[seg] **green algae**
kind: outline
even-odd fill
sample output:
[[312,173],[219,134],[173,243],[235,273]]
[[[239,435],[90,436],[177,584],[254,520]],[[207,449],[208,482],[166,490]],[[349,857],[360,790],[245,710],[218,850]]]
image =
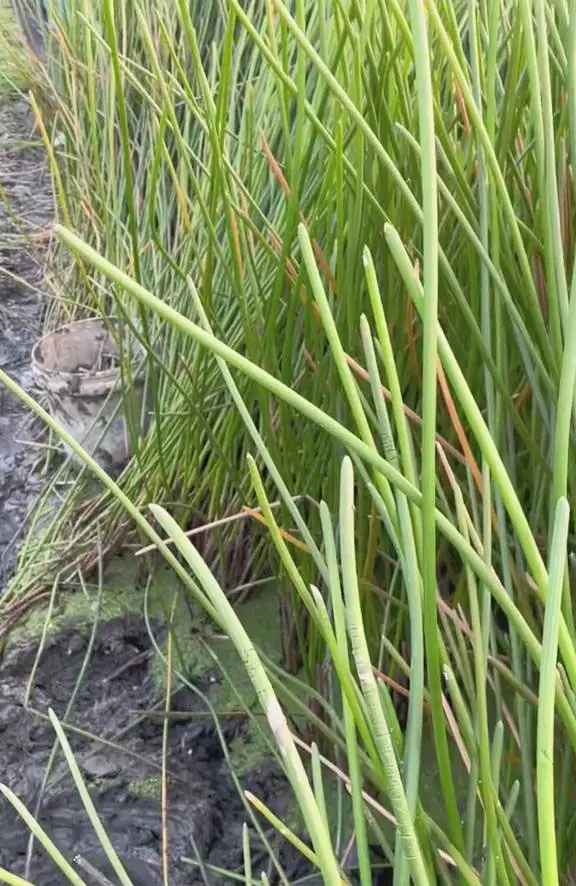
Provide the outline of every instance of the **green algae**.
[[156,800],[161,798],[162,781],[160,776],[152,776],[147,778],[136,779],[130,783],[129,788],[133,796],[141,798],[147,798]]
[[[139,579],[138,564],[134,557],[123,555],[115,558],[106,566],[101,590],[95,584],[71,585],[59,590],[52,608],[48,604],[31,612],[25,621],[12,632],[7,639],[6,650],[31,640],[41,641],[43,635],[48,638],[70,630],[91,631],[97,615],[100,624],[130,616],[146,618],[160,655],[152,655],[148,667],[161,694],[166,685],[166,633],[156,629],[170,622],[174,652],[171,685],[177,687],[180,675],[196,683],[207,681],[211,684],[210,701],[218,717],[246,717],[246,726],[231,744],[231,762],[237,772],[244,774],[272,756],[273,748],[265,719],[261,714],[257,698],[247,673],[233,645],[210,621],[197,603],[188,599],[181,583],[169,568],[161,565],[144,584]],[[259,590],[236,609],[252,641],[273,660],[278,662],[280,643],[276,614],[276,594],[273,585],[264,590]]]

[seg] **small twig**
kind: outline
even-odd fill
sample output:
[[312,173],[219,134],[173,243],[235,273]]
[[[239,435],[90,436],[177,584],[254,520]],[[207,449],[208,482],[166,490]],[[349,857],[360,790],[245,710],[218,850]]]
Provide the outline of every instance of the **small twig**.
[[52,444],[39,441],[28,440],[24,438],[16,437],[14,439],[15,443],[25,446],[29,448],[35,448],[53,451],[58,453],[61,449],[60,446]]
[[109,683],[116,679],[128,670],[140,664],[147,659],[151,657],[153,650],[145,650],[132,657],[130,660],[119,667],[111,674],[105,678],[104,683]]
[[[393,814],[391,813],[364,790],[362,790],[362,797],[367,804],[381,814],[384,818],[395,826],[397,826],[397,821]],[[351,792],[351,785],[349,777],[342,770],[323,755],[319,753],[319,759],[326,767],[342,781],[347,791]],[[297,736],[293,732],[292,737],[295,743],[311,756],[311,747]],[[450,865],[457,868],[457,865],[453,858],[443,850],[437,849],[439,856]]]
[[74,862],[102,886],[114,886],[114,884],[104,875],[100,872],[85,859],[80,855],[76,855],[74,858]]
[[344,870],[349,862],[356,844],[356,836],[354,831],[350,837],[350,838],[340,861],[340,867]]
[[[195,528],[184,533],[187,538],[202,534],[213,529],[235,522],[245,519],[261,512],[262,508],[256,508],[252,509],[244,508],[242,511],[232,515]],[[157,544],[150,544],[134,552],[134,556],[138,557],[151,552],[157,550]],[[296,502],[302,499],[305,499],[312,503],[316,504],[310,496],[304,495],[293,496],[292,501]],[[174,540],[166,537],[163,541],[165,545],[170,545],[174,544]],[[282,504],[279,500],[270,504],[270,508],[276,508]]]
[[[138,709],[129,709],[129,713],[146,719],[175,722],[187,722],[196,719],[208,718],[212,716],[211,712],[207,711],[169,711],[149,709],[149,710]],[[249,712],[240,710],[217,711],[219,719],[245,719],[249,716],[260,716],[264,717],[265,713],[257,710]]]
[[244,595],[258,587],[265,585],[279,578],[275,574],[264,578],[243,583],[239,585],[227,592],[226,596],[230,599],[240,595],[242,595],[241,603],[244,598]]
[[174,595],[168,626],[168,631],[166,653],[166,686],[164,710],[165,717],[163,725],[162,748],[161,803],[162,831],[162,869],[164,886],[169,886],[170,877],[168,802],[168,779],[169,775],[168,764],[168,758],[170,731],[170,722],[168,718],[171,711],[173,670],[173,623],[177,605],[177,596]]

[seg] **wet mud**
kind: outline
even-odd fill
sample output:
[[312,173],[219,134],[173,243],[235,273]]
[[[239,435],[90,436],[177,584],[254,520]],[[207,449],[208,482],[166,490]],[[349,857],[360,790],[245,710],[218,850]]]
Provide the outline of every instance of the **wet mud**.
[[[0,368],[27,391],[34,393],[30,362],[31,349],[40,332],[43,312],[42,283],[48,254],[49,230],[53,209],[49,171],[29,107],[23,99],[0,103]],[[37,444],[40,430],[33,422],[30,413],[20,400],[0,385],[0,589],[15,566],[18,544],[25,530],[26,516],[42,489],[43,481],[38,468],[43,452]]]
[[[163,732],[162,703],[151,669],[152,645],[146,626],[138,617],[127,616],[102,624],[90,651],[87,675],[76,692],[77,682],[89,649],[90,638],[85,631],[68,630],[49,638],[38,665],[27,710],[24,705],[27,680],[33,670],[38,648],[38,639],[20,643],[6,654],[0,666],[0,769],[2,781],[35,813],[55,739],[53,727],[44,717],[50,706],[62,718],[76,690],[75,704],[66,721],[75,728],[66,732],[101,820],[135,886],[151,886],[162,881],[162,851],[168,845],[171,886],[200,883],[223,884],[227,880],[206,865],[242,872],[242,824],[248,818],[232,779],[218,732],[200,695],[213,695],[218,677],[205,675],[194,684],[200,693],[182,687],[172,696],[171,709],[178,712],[179,720],[171,723],[167,758],[167,826],[164,837],[160,794]],[[38,820],[71,863],[77,856],[116,883],[81,801],[62,753],[58,753],[42,796]],[[18,874],[25,873],[39,886],[59,886],[68,882],[35,840],[30,857],[29,830],[5,800],[0,802],[0,865]],[[285,814],[288,797],[286,782],[273,762],[259,766],[242,780],[242,787],[251,791],[279,815]],[[308,867],[271,833],[270,837],[291,875],[305,874]],[[274,884],[278,878],[255,831],[251,838],[255,870],[266,870]],[[246,727],[243,720],[221,720],[222,737],[228,745]],[[98,881],[78,867],[87,885],[98,886]]]

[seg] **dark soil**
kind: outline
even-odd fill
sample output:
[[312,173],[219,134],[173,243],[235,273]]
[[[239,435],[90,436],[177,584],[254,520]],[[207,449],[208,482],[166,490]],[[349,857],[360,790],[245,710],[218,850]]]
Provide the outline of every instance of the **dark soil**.
[[[46,229],[52,218],[53,208],[48,170],[44,153],[33,130],[33,119],[26,102],[18,100],[0,105],[0,367],[26,390],[32,391],[30,364],[31,349],[40,331],[43,302],[38,290],[41,286],[46,258]],[[25,516],[42,488],[42,479],[34,469],[43,451],[28,443],[34,435],[29,413],[22,402],[0,386],[0,589],[14,566],[17,547],[16,542],[24,530]]]
[[[133,713],[161,705],[150,670],[151,642],[142,620],[127,617],[101,625],[69,722],[114,745],[70,732],[70,738],[101,819],[136,886],[160,883],[162,850],[161,804],[158,795],[142,796],[135,785],[158,780],[162,741],[162,719]],[[45,233],[52,217],[52,200],[45,156],[33,132],[33,122],[26,103],[15,100],[0,107],[0,366],[26,389],[31,390],[30,351],[41,330],[43,301],[36,288],[41,288],[47,258]],[[228,870],[243,870],[241,828],[247,816],[229,774],[215,726],[207,716],[172,723],[169,742],[168,843],[172,886],[220,882],[223,878],[206,871],[206,879],[182,857],[195,857]],[[24,707],[26,690],[38,647],[38,639],[10,648],[0,665],[0,780],[35,812],[54,740],[53,728],[41,717],[51,706],[61,718],[65,713],[86,655],[89,639],[84,631],[72,629],[48,640],[37,670],[28,708]],[[0,391],[0,590],[14,569],[18,541],[26,530],[26,517],[44,483],[35,468],[42,451],[28,441],[34,436],[25,407],[4,389]],[[59,752],[38,810],[41,823],[70,862],[77,854],[116,884],[63,759]],[[0,799],[0,865],[42,886],[63,886],[67,881],[36,841],[29,856],[29,831],[6,800]],[[286,783],[273,763],[259,767],[242,783],[281,815],[288,798]],[[290,878],[307,871],[300,858],[274,839]],[[203,703],[192,691],[181,689],[171,708],[199,713]],[[252,841],[254,873],[267,869],[273,883],[277,878],[256,835]],[[242,721],[222,723],[227,740],[244,728]],[[95,886],[97,881],[78,869],[85,882]]]
[[[161,803],[155,786],[151,796],[139,796],[142,784],[158,785],[162,752],[162,718],[137,713],[163,707],[149,669],[151,642],[142,620],[128,616],[102,625],[90,656],[88,674],[79,691],[70,722],[94,736],[113,743],[115,747],[69,732],[70,741],[104,826],[136,886],[146,886],[161,882],[162,836]],[[174,695],[171,709],[190,713],[190,719],[171,724],[168,760],[168,840],[172,886],[203,882],[199,869],[182,861],[183,857],[196,858],[197,852],[203,862],[241,872],[242,825],[247,815],[232,781],[218,735],[210,718],[194,716],[206,710],[200,697],[185,687]],[[7,653],[0,667],[0,778],[34,812],[54,740],[53,727],[23,706],[26,683],[34,664],[39,642],[34,639]],[[58,755],[38,818],[55,843],[70,861],[79,854],[115,882],[62,756]],[[71,631],[52,637],[45,647],[29,704],[35,711],[46,713],[49,706],[62,716],[71,697],[90,643],[85,631]],[[25,870],[30,832],[4,800],[0,804],[0,865],[20,874]],[[244,785],[282,816],[288,795],[285,780],[273,764],[263,766],[242,780]],[[36,842],[28,876],[40,886],[59,886],[67,881]],[[270,869],[269,861],[256,836],[252,842],[256,870]],[[237,736],[244,727],[241,720],[220,723],[226,742]],[[287,858],[285,848],[281,855],[293,874],[306,872],[297,857]],[[204,677],[198,688],[208,696],[213,691],[215,678]],[[207,873],[209,884],[223,882],[223,878]],[[82,872],[87,884],[93,880]],[[268,870],[274,883],[274,870]]]

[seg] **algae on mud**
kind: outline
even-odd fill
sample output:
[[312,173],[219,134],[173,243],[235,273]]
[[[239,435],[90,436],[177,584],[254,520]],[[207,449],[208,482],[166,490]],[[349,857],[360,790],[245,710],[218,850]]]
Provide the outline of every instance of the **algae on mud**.
[[[32,611],[24,622],[10,634],[6,646],[6,653],[32,639],[38,642],[74,631],[90,634],[96,617],[102,626],[117,619],[134,618],[145,618],[151,627],[162,625],[154,639],[160,656],[151,647],[147,666],[159,694],[166,683],[165,651],[167,632],[164,626],[171,620],[175,654],[173,680],[178,686],[179,674],[206,682],[213,688],[209,695],[217,714],[222,718],[232,712],[242,719],[245,711],[254,710],[257,704],[256,696],[243,666],[230,641],[213,629],[198,606],[184,599],[182,587],[170,569],[164,566],[157,568],[145,587],[138,587],[138,570],[134,559],[127,555],[115,557],[105,569],[103,587],[85,583],[60,591],[52,608],[49,603]],[[272,660],[279,664],[280,637],[277,624],[275,591],[272,586],[269,591],[259,591],[248,598],[239,608],[240,617],[256,643]],[[244,771],[259,765],[264,757],[250,751],[246,744],[269,758],[273,744],[263,744],[261,736],[247,725],[240,739],[236,739],[234,743]],[[220,667],[233,678],[233,685],[221,677],[214,678]],[[265,718],[260,718],[264,732],[268,732]]]

